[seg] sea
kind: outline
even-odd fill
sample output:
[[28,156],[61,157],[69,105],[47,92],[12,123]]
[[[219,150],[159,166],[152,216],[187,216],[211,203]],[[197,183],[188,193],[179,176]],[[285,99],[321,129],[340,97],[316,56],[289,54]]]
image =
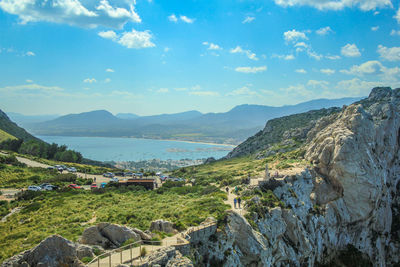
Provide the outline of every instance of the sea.
[[198,143],[182,141],[127,138],[97,137],[81,137],[59,136],[36,136],[48,143],[55,143],[59,145],[66,145],[68,148],[82,153],[83,157],[99,161],[139,161],[155,159],[164,160],[176,160],[187,159],[194,160],[212,157],[218,159],[225,156],[234,148],[234,146],[203,143]]

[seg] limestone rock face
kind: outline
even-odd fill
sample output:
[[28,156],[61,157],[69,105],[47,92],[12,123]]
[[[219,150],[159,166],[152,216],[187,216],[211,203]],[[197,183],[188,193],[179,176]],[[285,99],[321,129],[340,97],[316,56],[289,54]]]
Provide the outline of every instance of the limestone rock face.
[[209,259],[220,260],[226,266],[314,266],[318,263],[327,263],[341,250],[345,249],[350,245],[359,251],[375,266],[393,266],[400,261],[400,108],[400,89],[374,88],[368,98],[344,108],[338,113],[316,122],[314,128],[308,131],[305,158],[312,165],[289,179],[283,179],[281,184],[272,191],[283,203],[285,208],[269,208],[265,214],[250,213],[251,225],[241,216],[235,213],[229,214],[224,232],[217,232],[217,241],[198,246],[198,251],[202,255],[210,254]]
[[85,265],[78,260],[76,249],[76,245],[72,242],[58,235],[54,235],[49,237],[44,240],[37,246],[31,250],[26,251],[5,261],[1,266],[7,267],[38,266],[57,267],[61,266],[82,267]]
[[79,241],[81,244],[92,245],[98,245],[104,248],[109,248],[120,247],[126,240],[133,239],[137,241],[141,240],[141,235],[137,233],[132,229],[128,227],[114,224],[106,223],[100,223],[96,226],[92,226],[85,229]]
[[152,222],[150,227],[150,231],[158,231],[168,233],[173,233],[175,232],[173,227],[173,223],[168,221],[162,220],[157,220]]
[[143,262],[140,266],[141,267],[153,266],[157,265],[164,266],[168,263],[168,261],[178,255],[179,251],[175,250],[175,248],[173,247],[166,247],[164,248],[158,249],[158,250],[149,255],[142,259],[142,263]]

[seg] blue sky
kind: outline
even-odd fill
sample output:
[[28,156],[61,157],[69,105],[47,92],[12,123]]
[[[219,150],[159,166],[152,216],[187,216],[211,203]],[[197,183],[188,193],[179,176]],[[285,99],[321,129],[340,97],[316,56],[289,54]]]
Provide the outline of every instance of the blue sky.
[[400,87],[400,10],[398,1],[384,0],[273,0],[267,1],[245,0],[235,1],[163,0],[87,0],[0,0],[0,110],[27,114],[60,114],[75,113],[104,108],[114,113],[127,112],[145,115],[196,110],[203,112],[224,112],[239,104],[257,104],[279,106],[320,98],[336,98],[350,96],[366,96],[373,87],[382,85]]

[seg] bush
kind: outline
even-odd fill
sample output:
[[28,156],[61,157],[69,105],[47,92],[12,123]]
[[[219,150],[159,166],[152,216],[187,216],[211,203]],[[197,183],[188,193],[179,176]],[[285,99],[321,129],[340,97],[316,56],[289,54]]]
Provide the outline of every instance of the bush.
[[264,192],[273,191],[278,187],[282,186],[282,182],[279,181],[275,179],[270,179],[266,181],[265,181],[260,184],[260,189]]
[[142,257],[146,256],[147,252],[146,248],[144,247],[142,247],[140,252],[140,256]]
[[80,260],[84,263],[88,263],[92,261],[94,259],[91,257],[84,257]]

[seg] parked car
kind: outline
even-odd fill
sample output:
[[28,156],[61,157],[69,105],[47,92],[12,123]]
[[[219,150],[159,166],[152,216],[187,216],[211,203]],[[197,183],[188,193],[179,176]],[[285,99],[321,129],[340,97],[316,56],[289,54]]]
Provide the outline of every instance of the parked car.
[[69,172],[74,172],[72,173],[77,172],[76,168],[74,167],[69,167],[71,168],[67,168],[68,173]]
[[50,167],[47,167],[47,169],[51,170],[56,169],[56,168],[52,166],[48,166]]
[[27,190],[32,191],[40,191],[43,189],[39,186],[28,186]]
[[125,173],[123,172],[119,172],[115,173],[115,176],[119,176],[124,177],[125,175]]
[[110,172],[106,172],[108,173],[104,173],[103,176],[109,178],[113,178],[114,176],[114,174]]
[[75,184],[71,184],[67,186],[70,188],[75,189],[84,189],[82,187]]
[[50,191],[54,190],[54,187],[52,185],[47,185],[43,187],[40,187],[43,189],[41,190]]
[[127,176],[132,177],[133,175],[133,173],[131,172],[126,172],[125,171],[124,176]]
[[105,188],[107,184],[108,183],[103,182],[100,184],[100,188]]
[[162,176],[160,177],[161,181],[165,181],[170,177],[166,176]]
[[92,183],[90,187],[91,190],[96,189],[98,188],[96,183]]
[[115,177],[111,178],[112,179],[109,181],[114,182],[118,183],[119,181],[119,179]]

